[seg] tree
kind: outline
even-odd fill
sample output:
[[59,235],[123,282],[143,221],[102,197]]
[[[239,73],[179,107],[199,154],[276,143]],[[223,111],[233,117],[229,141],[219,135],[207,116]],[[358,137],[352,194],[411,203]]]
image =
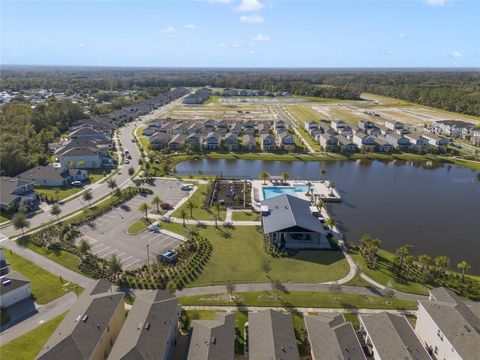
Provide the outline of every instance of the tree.
[[387,304],[391,304],[395,296],[395,293],[390,284],[387,284],[384,289],[383,292],[384,298],[385,296],[386,302]]
[[114,192],[113,190],[113,195],[118,198],[120,198],[122,196],[122,192],[119,188],[115,188]]
[[108,262],[108,267],[111,272],[115,274],[116,274],[122,271],[122,267],[120,261],[117,256],[116,254],[113,254]]
[[424,273],[431,265],[433,261],[431,257],[429,255],[423,254],[425,255],[421,255],[418,257],[418,261],[421,265],[421,272]]
[[282,172],[281,176],[284,182],[285,182],[287,181],[289,177],[289,173],[287,172]]
[[187,203],[186,207],[189,209],[190,214],[190,218],[194,219],[193,218],[193,211],[195,207],[196,209],[196,206],[191,199]]
[[186,211],[184,211],[186,210],[182,208],[180,214],[181,219],[182,219],[183,224],[184,228],[186,226],[185,223],[187,215]]
[[444,256],[437,256],[434,261],[436,266],[438,267],[439,272],[443,274],[447,267],[449,266],[450,260],[448,257]]
[[56,202],[52,207],[50,211],[50,214],[57,217],[57,221],[59,220],[59,216],[62,211],[62,210],[58,204]]
[[226,286],[227,293],[229,294],[230,299],[232,299],[235,291],[235,284],[230,280],[228,280]]
[[60,189],[58,188],[54,188],[54,191],[53,189],[55,196],[56,202],[60,201],[59,200]]
[[264,185],[266,185],[266,181],[270,178],[270,174],[268,172],[264,171],[262,171],[259,176],[262,181],[263,179]]
[[269,277],[269,273],[271,269],[271,266],[269,261],[268,258],[264,257],[262,263],[262,268],[266,275]]
[[168,293],[173,294],[174,294],[176,290],[176,286],[174,282],[172,280],[168,282],[165,289]]
[[395,255],[395,260],[397,260],[399,264],[400,270],[402,269],[404,260],[406,256],[408,256],[411,252],[413,248],[413,245],[407,244],[397,249]]
[[331,217],[329,217],[326,221],[325,223],[331,228],[333,228],[333,227],[335,224],[335,220]]
[[83,195],[83,198],[86,202],[87,200],[90,208],[91,205],[91,201],[93,198],[93,194],[92,196],[91,190],[87,190]]
[[461,271],[462,274],[461,281],[463,285],[464,281],[465,273],[469,271],[471,268],[471,266],[465,261],[461,261],[461,262],[457,264],[457,268]]
[[117,188],[117,184],[115,180],[113,179],[111,179],[107,181],[107,185],[112,191],[112,196],[114,195],[113,190]]
[[381,241],[378,239],[371,238],[368,234],[364,234],[360,241],[360,251],[362,255],[365,259],[369,268],[375,268]]
[[220,218],[220,214],[221,206],[218,202],[215,202],[213,206],[214,206],[214,207],[216,211],[218,220]]
[[147,203],[142,203],[139,207],[139,211],[144,213],[145,215],[145,220],[148,220],[148,212],[150,209],[150,205]]
[[135,170],[131,165],[128,170],[128,172],[129,176],[133,176],[135,174]]
[[79,249],[82,254],[85,254],[89,252],[91,248],[89,243],[84,239],[82,239],[79,244]]
[[22,237],[26,236],[25,235],[24,228],[28,228],[30,226],[30,222],[27,219],[24,213],[17,213],[13,216],[12,221],[12,223],[15,229],[21,229],[22,231]]
[[160,207],[162,204],[163,203],[160,197],[158,196],[154,196],[154,198],[152,200],[152,205],[156,206],[157,212],[158,213],[160,213]]
[[333,282],[330,287],[331,292],[335,294],[335,300],[339,301],[338,297],[342,292],[342,288],[341,284],[338,283],[338,281]]

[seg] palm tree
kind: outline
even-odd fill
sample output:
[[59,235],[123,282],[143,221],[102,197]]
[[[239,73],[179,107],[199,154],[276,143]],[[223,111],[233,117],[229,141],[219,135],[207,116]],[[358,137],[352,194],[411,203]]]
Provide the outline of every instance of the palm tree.
[[115,180],[113,179],[111,179],[107,181],[107,185],[112,191],[112,198],[114,194],[113,191],[116,187],[117,189],[117,184]]
[[447,268],[450,261],[448,257],[444,256],[437,256],[434,261],[440,272],[443,273],[446,268]]
[[229,280],[226,285],[226,289],[228,294],[229,294],[229,298],[232,299],[235,291],[235,284],[230,280]]
[[266,181],[270,178],[270,174],[268,172],[264,171],[262,171],[259,176],[261,180],[265,181],[264,182],[264,185],[266,185]]
[[128,172],[129,176],[133,176],[135,173],[135,169],[131,166],[130,168],[129,166]]
[[289,173],[287,172],[283,172],[281,175],[282,178],[285,183],[287,181],[289,177]]
[[145,220],[148,220],[148,212],[150,208],[150,205],[147,203],[142,203],[139,207],[139,211],[144,212],[145,214]]
[[115,274],[122,271],[122,267],[120,262],[116,254],[113,254],[108,262],[108,266],[109,270]]
[[85,254],[90,251],[91,248],[89,243],[84,239],[82,239],[79,244],[79,249],[82,254]]
[[180,216],[183,222],[183,226],[185,227],[185,223],[187,214],[185,210],[186,209],[182,209],[180,213]]
[[471,266],[465,261],[461,261],[463,262],[458,263],[457,268],[462,271],[462,276],[461,281],[463,285],[464,281],[465,273],[469,271],[471,268]]
[[420,255],[418,258],[418,260],[422,267],[422,273],[423,273],[429,268],[432,263],[432,258],[428,255],[423,254],[425,255]]
[[88,190],[84,193],[83,198],[86,202],[87,200],[90,208],[91,205],[91,201],[93,198],[93,194],[92,196],[91,190]]
[[407,244],[397,249],[395,256],[398,259],[400,270],[403,266],[403,264],[405,257],[409,255],[413,248],[413,246],[409,244]]
[[163,203],[160,197],[159,196],[155,196],[152,200],[152,205],[156,206],[157,210],[157,213],[160,213],[160,207],[162,204]]
[[196,206],[192,201],[193,200],[189,200],[187,203],[186,207],[189,209],[190,213],[190,218],[194,219],[193,218],[193,209],[197,207]]
[[24,213],[17,213],[13,216],[12,221],[13,225],[15,229],[21,229],[22,231],[22,237],[26,236],[25,235],[24,228],[27,227],[27,229],[30,225],[30,223],[27,219]]
[[59,216],[62,211],[60,207],[56,202],[52,207],[50,211],[50,214],[57,217],[57,221],[59,221]]
[[218,202],[215,202],[213,206],[214,206],[215,209],[217,214],[217,218],[220,218],[220,214],[221,206]]

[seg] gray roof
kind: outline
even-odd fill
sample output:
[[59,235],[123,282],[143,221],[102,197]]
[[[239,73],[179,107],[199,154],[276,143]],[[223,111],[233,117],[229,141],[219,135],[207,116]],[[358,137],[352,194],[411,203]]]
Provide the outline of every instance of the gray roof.
[[[17,272],[11,272],[0,279],[1,283],[0,284],[0,294],[3,295],[16,289],[22,287],[27,284],[30,284],[30,281],[24,277],[21,273]],[[5,285],[6,280],[10,280],[10,283],[7,285]]]
[[17,195],[12,195],[13,192],[20,187],[29,185],[33,185],[33,182],[29,180],[25,180],[17,178],[7,177],[1,177],[0,184],[0,203],[3,204],[8,205],[19,196]]
[[69,133],[70,137],[79,136],[97,136],[100,138],[106,137],[105,133],[96,129],[91,126],[89,126],[83,125],[74,130]]
[[257,313],[249,312],[248,317],[248,325],[249,360],[300,360],[295,337],[292,318],[290,314],[286,314],[270,309]]
[[246,144],[252,145],[256,145],[255,137],[254,136],[250,134],[247,134],[243,136],[242,143],[244,145],[248,145]]
[[98,345],[118,306],[123,306],[123,293],[111,291],[111,283],[104,280],[98,280],[92,289],[85,290],[54,332],[36,359],[46,360],[50,359],[55,360],[68,358],[70,360],[89,360]]
[[51,166],[38,166],[24,172],[17,176],[17,177],[21,179],[35,181],[36,179],[55,180],[62,180],[67,179],[71,176],[68,170],[64,168]]
[[424,300],[420,301],[420,303],[460,356],[463,360],[471,360],[478,359],[480,352],[480,319],[465,302],[449,289],[443,288],[431,289],[431,295],[434,301]]
[[351,323],[344,320],[343,315],[330,315],[326,314],[313,316],[307,315],[304,317],[312,354],[315,360],[331,360],[338,359],[361,360],[367,360]]
[[142,359],[163,359],[167,356],[168,351],[172,344],[169,343],[172,329],[176,332],[178,319],[180,308],[176,297],[162,290],[156,290],[147,292],[138,296],[135,301],[121,330],[113,348],[108,358],[113,360]]
[[198,320],[192,322],[192,334],[188,354],[188,360],[223,360],[234,359],[235,337],[235,318],[234,314],[217,313],[215,320]]
[[406,318],[402,316],[393,315],[386,312],[370,315],[360,315],[359,317],[371,340],[377,351],[377,356],[383,360],[396,360],[400,359],[411,360],[431,360],[431,359]]
[[269,213],[262,216],[263,231],[266,234],[290,228],[297,226],[307,230],[319,233],[326,233],[319,219],[310,213],[310,202],[288,194],[282,194],[260,202],[262,206],[268,206],[269,210]]

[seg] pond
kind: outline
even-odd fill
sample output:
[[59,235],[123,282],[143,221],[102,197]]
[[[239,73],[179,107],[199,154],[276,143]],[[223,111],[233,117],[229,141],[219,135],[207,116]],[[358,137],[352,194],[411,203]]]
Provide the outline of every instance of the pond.
[[465,260],[471,265],[473,273],[480,274],[480,185],[477,171],[452,165],[398,161],[387,162],[364,160],[351,161],[291,162],[252,160],[241,160],[202,159],[184,162],[177,165],[177,171],[182,174],[187,173],[222,174],[226,176],[252,177],[257,178],[261,171],[266,171],[272,175],[279,175],[283,172],[289,172],[290,178],[309,179],[320,179],[320,169],[327,170],[326,178],[334,182],[343,199],[341,203],[328,205],[329,210],[337,222],[347,241],[358,241],[363,234],[367,233],[382,240],[382,248],[392,251],[405,244],[413,244],[415,254],[428,254],[432,256],[447,255],[452,261],[452,269],[460,261]]

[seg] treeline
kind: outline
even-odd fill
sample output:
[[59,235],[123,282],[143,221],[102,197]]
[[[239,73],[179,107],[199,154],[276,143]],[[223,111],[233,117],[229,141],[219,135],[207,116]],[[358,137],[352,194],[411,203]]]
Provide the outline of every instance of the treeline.
[[21,101],[16,101],[3,105],[0,109],[0,169],[1,175],[14,176],[36,165],[46,165],[49,159],[48,148],[48,143],[57,141],[60,135],[68,130],[77,121],[86,117],[81,106],[68,100],[57,100],[53,98],[40,104],[33,109],[29,103]]

